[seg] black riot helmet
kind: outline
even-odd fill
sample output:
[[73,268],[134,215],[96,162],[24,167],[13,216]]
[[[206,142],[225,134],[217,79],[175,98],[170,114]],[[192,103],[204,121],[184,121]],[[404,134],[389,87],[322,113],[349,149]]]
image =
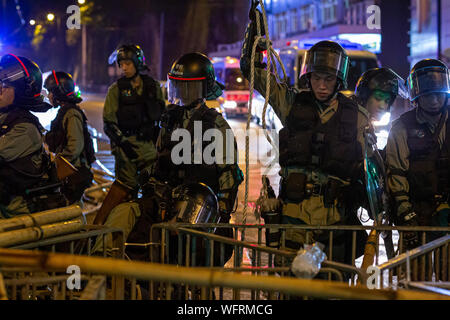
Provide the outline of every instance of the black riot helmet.
[[117,64],[120,68],[120,62],[123,60],[128,60],[132,61],[138,74],[140,71],[149,70],[145,62],[145,58],[143,50],[138,45],[134,44],[125,44],[122,45],[110,55],[109,60],[108,59],[109,64],[114,64],[112,63],[117,62]]
[[204,54],[195,52],[186,54],[181,57],[174,62],[168,75],[168,99],[170,103],[186,106],[192,105],[205,100],[213,100],[219,97],[222,93],[223,85],[216,81],[214,69],[213,65],[209,58]]
[[51,106],[43,101],[43,96],[41,95],[42,85],[42,74],[38,65],[34,62],[24,57],[17,56],[13,54],[6,54],[0,58],[0,86],[12,86],[15,91],[15,96],[13,104],[27,109],[32,111],[41,112],[46,112]]
[[44,83],[44,88],[48,90],[57,100],[63,102],[68,102],[79,103],[83,100],[79,96],[79,92],[75,92],[75,87],[76,85],[71,75],[65,72],[56,72],[53,69],[52,72],[46,79]]
[[310,48],[307,52],[303,62],[300,74],[300,81],[307,81],[312,72],[318,72],[331,74],[337,77],[340,88],[338,89],[345,89],[347,86],[347,78],[349,67],[349,58],[344,48],[339,44],[335,42],[326,40],[317,43]]
[[425,59],[416,63],[410,72],[410,75],[408,76],[407,83],[411,101],[415,101],[420,96],[431,93],[447,93],[447,98],[450,91],[449,71],[446,65],[441,61],[434,59]]
[[390,94],[391,98],[388,104],[390,107],[398,95],[402,96],[403,98],[408,99],[408,91],[404,84],[405,82],[402,78],[391,69],[387,68],[375,68],[368,70],[362,74],[357,83],[355,90],[355,95],[363,106],[365,106],[370,96],[377,90]]
[[172,196],[174,203],[174,207],[176,211],[176,221],[179,222],[195,224],[206,223],[218,223],[220,219],[218,200],[212,189],[203,183],[188,183],[180,186],[175,189]]

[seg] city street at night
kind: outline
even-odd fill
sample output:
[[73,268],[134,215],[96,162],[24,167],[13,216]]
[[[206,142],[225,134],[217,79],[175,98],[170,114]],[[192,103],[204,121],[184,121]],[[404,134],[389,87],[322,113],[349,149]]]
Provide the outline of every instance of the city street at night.
[[[373,305],[362,305],[363,300],[450,300],[450,0],[109,0],[0,0],[0,299],[16,313],[44,306],[53,314],[51,300],[140,300],[144,303],[121,309],[130,316],[139,314],[177,319],[236,319],[253,318],[278,319],[311,314],[334,317],[360,315],[356,307],[373,310]],[[387,309],[381,304],[375,313],[393,316],[392,310],[403,313],[431,309],[416,303]],[[120,304],[104,304],[97,311],[115,312]],[[30,308],[16,308],[25,300],[36,301]]]

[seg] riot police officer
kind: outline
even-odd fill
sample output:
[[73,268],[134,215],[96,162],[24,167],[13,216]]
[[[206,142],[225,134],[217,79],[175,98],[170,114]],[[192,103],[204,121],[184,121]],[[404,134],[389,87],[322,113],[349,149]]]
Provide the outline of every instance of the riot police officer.
[[[279,194],[281,215],[281,223],[319,225],[360,224],[356,212],[360,205],[360,195],[364,193],[363,178],[363,165],[364,131],[368,124],[367,113],[357,103],[338,92],[347,87],[347,75],[349,67],[349,59],[344,49],[337,43],[330,41],[320,41],[308,50],[301,69],[301,80],[308,84],[309,89],[300,91],[283,83],[278,83],[274,74],[270,75],[271,87],[269,103],[285,127],[279,132],[279,157],[281,181]],[[255,14],[251,12],[250,16],[252,20],[248,25],[241,53],[241,70],[246,78],[250,78],[252,48],[257,30]],[[351,262],[349,236],[335,233],[334,239],[333,260]],[[255,61],[255,88],[262,96],[266,95],[266,77],[261,52],[258,52]],[[306,241],[306,233],[301,230],[291,229],[286,232],[286,247],[296,250]],[[361,231],[358,235],[356,252],[357,256],[361,255],[367,234]],[[327,237],[314,234],[313,240],[328,243]]]
[[26,58],[7,53],[0,59],[0,122],[1,126],[0,133],[0,206],[1,210],[0,217],[7,218],[17,214],[28,213],[65,205],[64,200],[52,202],[57,198],[52,199],[38,192],[30,192],[50,181],[50,161],[43,147],[43,128],[36,117],[29,111],[44,112],[51,108],[50,104],[45,103],[41,94],[42,84],[42,74],[37,64]]
[[[389,189],[394,200],[396,224],[407,226],[448,226],[449,207],[450,169],[449,155],[450,149],[450,120],[448,114],[448,94],[450,90],[448,67],[441,61],[434,59],[425,59],[416,63],[410,72],[407,82],[411,101],[414,108],[400,116],[393,124],[388,139],[386,150]],[[418,235],[414,232],[406,232],[404,237],[406,249],[410,249],[418,245]],[[432,240],[433,236],[427,239]]]
[[[357,83],[354,96],[355,100],[367,110],[369,119],[371,120],[365,134],[365,139],[366,143],[365,150],[365,168],[366,188],[368,199],[368,203],[364,206],[367,210],[371,218],[375,221],[375,225],[384,224],[392,224],[392,220],[388,198],[387,181],[385,166],[385,149],[379,150],[377,144],[377,139],[373,125],[373,121],[379,121],[386,112],[389,112],[392,105],[398,96],[407,99],[408,95],[407,89],[404,84],[404,80],[392,70],[388,68],[375,68],[367,71],[362,74]],[[394,250],[391,231],[385,231],[380,234],[383,236],[388,258],[394,257]]]
[[[155,164],[143,172],[140,178],[143,189],[143,197],[135,202],[124,203],[113,209],[105,224],[111,226],[125,225],[134,229],[128,237],[128,242],[148,242],[149,224],[162,221],[205,222],[213,222],[228,223],[235,205],[239,185],[243,179],[243,175],[237,163],[237,147],[232,130],[224,118],[216,111],[206,106],[205,101],[218,98],[222,93],[223,86],[216,82],[213,65],[207,56],[200,53],[187,53],[174,62],[168,76],[168,96],[170,104],[161,119],[161,129],[157,144],[158,155]],[[207,199],[209,203],[217,202],[217,210],[213,209],[215,205],[209,205],[208,213],[202,214],[198,211],[182,211],[176,209],[187,206],[179,206],[180,202],[197,197],[197,202]],[[205,132],[211,130],[215,133],[212,144],[216,147],[213,152],[205,152],[212,142],[204,142]],[[232,237],[232,230],[217,228],[216,234]],[[225,262],[231,257],[232,249],[226,248]],[[180,132],[187,140],[180,141],[176,138]],[[232,154],[227,154],[227,144],[232,146]],[[209,189],[213,194],[206,197]],[[201,141],[193,141],[199,136]],[[213,159],[205,158],[209,154]],[[175,159],[179,155],[183,160]],[[129,250],[128,255],[134,256]],[[215,253],[220,251],[218,247]],[[200,160],[196,159],[199,154]],[[178,148],[184,146],[183,150]]]
[[357,102],[367,110],[371,121],[379,121],[385,112],[389,112],[391,107],[398,95],[405,99],[408,99],[408,94],[407,89],[404,84],[404,80],[390,68],[374,68],[364,72],[358,80],[355,90],[355,97],[357,98]]
[[95,153],[91,137],[87,127],[87,119],[84,113],[78,105],[83,100],[75,90],[75,82],[70,74],[63,72],[56,72],[52,69],[52,73],[45,79],[44,86],[49,92],[48,98],[54,107],[60,107],[56,118],[52,121],[50,131],[46,134],[45,139],[50,151],[62,156],[72,164],[77,170],[74,174],[70,175],[64,183],[62,191],[70,203],[73,203],[80,200],[85,189],[91,185],[93,176],[91,169],[91,163],[95,161]]
[[103,110],[104,130],[110,139],[112,151],[115,157],[115,168],[116,178],[132,188],[136,188],[138,183],[137,178],[140,171],[153,163],[156,158],[155,142],[158,135],[160,115],[166,107],[159,82],[149,76],[142,73],[149,68],[145,65],[145,59],[143,51],[138,45],[123,45],[110,56],[110,63],[116,62],[122,71],[124,76],[111,85],[107,94]]

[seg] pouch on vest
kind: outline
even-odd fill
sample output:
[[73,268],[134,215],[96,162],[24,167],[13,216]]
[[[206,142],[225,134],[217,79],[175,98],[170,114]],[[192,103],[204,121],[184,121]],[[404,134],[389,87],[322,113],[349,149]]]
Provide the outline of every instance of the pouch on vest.
[[287,199],[291,201],[297,202],[301,202],[305,197],[306,175],[302,173],[290,173],[285,184],[285,191],[284,193]]
[[324,191],[323,199],[325,208],[330,208],[334,205],[335,199],[337,199],[339,195],[339,191],[342,183],[335,179],[334,179],[329,178]]

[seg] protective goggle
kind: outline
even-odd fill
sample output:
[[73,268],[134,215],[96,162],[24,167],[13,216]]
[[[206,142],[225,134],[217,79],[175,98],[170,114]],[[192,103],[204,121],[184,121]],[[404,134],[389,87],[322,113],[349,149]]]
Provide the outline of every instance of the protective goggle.
[[408,87],[411,101],[413,101],[417,98],[423,95],[431,93],[444,93],[448,94],[450,90],[449,70],[447,68],[440,66],[431,66],[419,69],[410,74],[407,80]]
[[182,106],[187,106],[199,100],[206,98],[206,77],[202,78],[191,79],[177,78],[168,76],[168,82],[167,86],[168,92],[168,101],[173,104],[176,104]]

